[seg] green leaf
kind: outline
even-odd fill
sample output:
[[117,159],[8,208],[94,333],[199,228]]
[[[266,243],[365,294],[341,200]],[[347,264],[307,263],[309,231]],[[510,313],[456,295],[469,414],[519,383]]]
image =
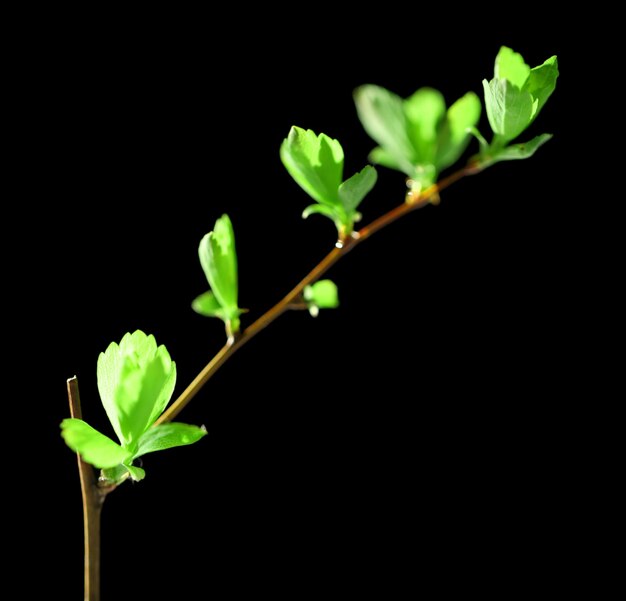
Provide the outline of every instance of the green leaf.
[[156,450],[187,444],[204,435],[203,429],[181,424],[163,426],[145,434],[164,410],[173,392],[176,379],[176,367],[164,345],[157,346],[155,339],[139,330],[125,335],[119,344],[113,343],[99,356],[97,372],[100,395],[107,414],[122,444],[118,444],[79,419],[66,419],[61,423],[62,435],[69,447],[78,452],[85,461],[102,470],[102,478],[112,483],[120,483],[129,476],[135,480],[142,480],[145,476],[144,470],[131,464],[133,459],[139,455]]
[[289,173],[298,184],[315,200],[320,203],[331,206],[338,204],[338,188],[342,180],[344,157],[343,150],[339,142],[322,133],[318,136],[311,130],[306,130],[293,126],[290,131],[288,137],[283,141],[280,151],[281,160]]
[[125,446],[132,449],[141,435],[157,418],[164,410],[172,395],[176,380],[176,367],[164,346],[157,346],[155,339],[139,330],[131,334],[126,334],[119,345],[113,343],[99,356],[97,373],[99,390],[103,405],[121,443]]
[[528,79],[531,69],[525,62],[522,56],[506,46],[502,46],[499,51],[495,61],[494,75],[496,79],[505,79],[509,81],[517,87],[521,89]]
[[119,485],[130,477],[134,481],[140,481],[144,479],[146,474],[142,468],[132,465],[131,461],[129,461],[125,464],[121,464],[109,469],[103,469],[101,472],[100,479],[111,485]]
[[[165,358],[158,352],[143,365],[139,357],[129,356],[125,357],[120,376],[120,384],[116,391],[115,403],[119,411],[124,445],[133,448],[142,434],[156,419],[163,411],[172,394],[176,379],[175,366],[166,372]],[[166,353],[168,361],[170,356]]]
[[417,160],[416,152],[412,141],[409,135],[409,127],[403,101],[400,97],[384,88],[374,85],[365,85],[355,89],[354,98],[359,118],[365,130],[384,150],[384,165],[394,168],[410,176],[413,175],[415,164]]
[[[147,407],[152,407],[144,429],[151,426],[164,411],[172,397],[175,387],[177,374],[175,362],[172,361],[168,351],[164,345],[160,345],[157,350],[156,357],[152,364],[146,370],[146,374],[144,377],[144,385],[142,389],[142,401],[145,402]],[[155,364],[159,366],[159,370],[153,370]]]
[[318,308],[325,309],[337,308],[339,305],[338,290],[336,284],[332,281],[328,279],[316,281],[313,285],[306,286],[303,292],[304,299],[310,306],[314,306]]
[[369,157],[370,162],[392,169],[403,171],[394,160],[392,156],[382,147],[375,147],[369,154],[368,159]]
[[484,137],[476,127],[472,127],[468,129],[470,135],[474,136],[479,143],[481,154],[483,154],[488,151],[489,147],[488,143]]
[[542,134],[525,143],[521,143],[510,145],[496,152],[493,156],[488,155],[483,159],[481,159],[481,167],[485,167],[497,162],[511,160],[519,160],[531,157],[536,151],[542,145],[552,138],[552,134]]
[[341,202],[348,215],[352,216],[365,196],[369,193],[376,183],[377,179],[377,173],[374,167],[368,165],[340,185],[338,191]]
[[534,120],[555,88],[558,75],[558,62],[556,56],[552,56],[541,65],[532,69],[525,63],[521,55],[506,47],[502,47],[496,59],[493,79],[489,82],[483,81],[485,104],[490,125],[495,135],[490,151],[501,149],[505,144],[520,135]]
[[317,135],[312,131],[292,126],[288,137],[281,146],[281,158],[288,171],[300,186],[319,204],[307,207],[302,214],[304,219],[314,213],[321,214],[333,220],[339,232],[340,239],[352,233],[354,223],[359,217],[355,209],[376,182],[376,171],[369,166],[342,183],[343,164],[344,158],[343,151],[338,141],[330,138],[324,134]]
[[530,74],[523,88],[525,91],[529,92],[536,101],[536,107],[532,117],[534,120],[548,99],[555,89],[557,79],[559,74],[557,56],[552,56],[541,65],[530,70]]
[[315,205],[310,205],[303,210],[302,217],[303,219],[307,219],[310,215],[315,214],[321,214],[332,219],[341,221],[339,210],[337,207],[330,207],[326,205],[314,204]]
[[435,156],[437,149],[437,142],[439,127],[446,114],[446,107],[443,95],[435,89],[425,87],[418,90],[404,102],[404,108],[409,124],[409,136],[412,141],[413,148],[417,151],[414,162],[422,164],[435,164]]
[[188,445],[196,442],[207,434],[206,429],[190,425],[175,422],[155,426],[147,430],[140,439],[134,458],[150,453],[176,447]]
[[146,474],[144,469],[135,466],[129,465],[124,465],[130,474],[133,481],[140,481],[144,479]]
[[523,91],[507,80],[501,79],[493,79],[489,82],[483,79],[483,84],[487,114],[492,131],[506,141],[512,140],[527,128],[536,109],[532,96],[527,92]]
[[411,189],[418,192],[436,182],[439,172],[457,161],[469,143],[469,128],[475,126],[480,116],[480,101],[474,93],[468,93],[456,102],[446,111],[445,100],[440,92],[431,88],[421,88],[405,101],[383,88],[369,85],[358,88],[354,94],[360,119],[366,131],[380,146],[370,153],[370,161],[402,171],[412,180]]
[[468,92],[449,107],[445,121],[440,128],[439,139],[439,144],[435,161],[438,169],[442,170],[457,162],[469,143],[471,131],[477,125],[481,111],[481,104],[477,95],[472,92]]
[[238,302],[238,270],[234,231],[228,215],[224,215],[216,221],[213,231],[204,236],[199,245],[199,255],[200,261],[212,291],[223,310],[227,320],[235,319],[239,315]]
[[217,317],[223,320],[226,320],[224,312],[215,295],[210,290],[198,296],[192,303],[193,310],[204,316],[213,317]]
[[111,343],[105,352],[100,354],[97,365],[97,374],[98,388],[102,403],[109,420],[120,442],[125,438],[120,424],[120,415],[115,401],[117,389],[120,383],[122,366],[124,359],[124,353],[120,349],[117,343]]
[[99,432],[80,419],[68,418],[61,422],[62,436],[66,443],[71,449],[80,454],[83,460],[98,468],[112,468],[128,459],[130,455],[128,451],[123,448],[108,437]]
[[117,485],[120,484],[127,479],[130,475],[128,468],[122,464],[121,464],[111,468],[101,469],[100,479],[105,481],[109,484],[113,484]]

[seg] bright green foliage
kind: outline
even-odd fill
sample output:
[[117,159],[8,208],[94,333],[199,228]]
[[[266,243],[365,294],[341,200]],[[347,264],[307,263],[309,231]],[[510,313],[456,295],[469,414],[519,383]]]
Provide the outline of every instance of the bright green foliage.
[[176,379],[176,367],[164,345],[157,346],[155,339],[139,330],[125,335],[119,345],[113,342],[105,352],[100,354],[97,367],[98,387],[104,408],[119,440],[119,444],[94,429],[82,420],[73,418],[64,420],[61,425],[62,435],[69,447],[80,454],[85,461],[106,471],[105,476],[117,482],[130,476],[136,481],[146,476],[143,470],[132,465],[133,461],[141,455],[163,449],[190,444],[200,439],[207,432],[202,428],[178,423],[153,426],[172,396]]
[[149,429],[140,439],[137,452],[135,456],[138,457],[150,453],[189,444],[196,442],[206,434],[205,429],[177,422],[162,424]]
[[[559,73],[556,55],[533,69],[527,65],[521,55],[503,46],[496,57],[493,80],[483,82],[487,118],[494,135],[489,144],[476,128],[482,110],[478,97],[470,91],[447,108],[442,94],[431,88],[421,88],[406,100],[376,85],[365,85],[355,90],[355,101],[360,120],[368,134],[380,145],[369,154],[372,161],[407,174],[415,194],[436,183],[440,172],[458,161],[467,146],[470,133],[479,140],[480,152],[471,165],[480,169],[499,161],[526,159],[551,138],[550,134],[539,135],[524,143],[511,143],[533,123],[555,88]],[[132,463],[146,454],[194,443],[207,434],[204,428],[178,423],[155,424],[170,400],[176,383],[176,366],[165,347],[157,345],[154,337],[137,331],[125,335],[119,344],[113,342],[98,359],[97,376],[101,400],[119,443],[99,432],[80,419],[65,419],[61,424],[62,436],[69,447],[81,455],[83,460],[102,470],[102,478],[115,484],[130,477],[137,482],[145,477],[145,471]],[[303,218],[317,212],[333,220],[342,240],[353,233],[354,223],[360,219],[358,207],[377,182],[377,171],[369,165],[343,181],[344,153],[339,141],[293,126],[280,148],[281,160],[291,176],[316,202],[304,209]],[[224,320],[229,339],[239,332],[241,310],[238,304],[238,268],[234,231],[228,215],[223,215],[199,244],[199,259],[211,289],[193,300],[192,307],[197,313]],[[337,285],[326,279],[305,287],[301,299],[312,315],[317,317],[319,310],[339,307]]]
[[552,134],[542,134],[525,143],[518,143],[507,146],[498,151],[497,158],[498,161],[507,160],[516,160],[529,158],[535,153],[538,148],[552,138]]
[[308,306],[310,314],[315,318],[319,313],[319,309],[328,309],[337,308],[339,304],[338,292],[336,284],[332,281],[327,279],[317,281],[312,285],[304,287],[303,296]]
[[316,135],[312,130],[306,130],[293,126],[281,146],[280,153],[281,159],[286,169],[293,178],[317,203],[306,208],[303,213],[304,219],[315,212],[333,219],[341,238],[352,234],[354,224],[360,217],[357,208],[376,183],[377,173],[373,167],[367,166],[343,182],[344,153],[340,143],[324,134]]
[[365,130],[380,145],[369,154],[373,162],[404,172],[413,182],[413,188],[417,192],[435,183],[440,172],[457,161],[469,143],[468,129],[476,125],[480,116],[481,106],[477,96],[471,91],[458,100],[446,111],[445,101],[441,93],[431,88],[421,88],[406,100],[380,86],[366,85],[356,89],[354,97],[359,117]]
[[62,421],[63,436],[68,446],[81,454],[83,460],[100,468],[112,468],[129,460],[132,454],[108,437],[99,432],[80,419],[69,418]]
[[235,334],[240,330],[240,321],[239,317],[243,311],[238,306],[238,271],[234,232],[231,222],[228,215],[224,215],[216,221],[214,229],[203,237],[199,246],[199,258],[211,290],[197,297],[192,304],[192,308],[200,314],[221,319],[225,322],[228,336]]
[[494,134],[493,142],[488,146],[481,144],[481,165],[486,166],[498,161],[527,158],[552,136],[546,134],[538,136],[529,142],[512,146],[506,145],[516,138],[531,125],[554,90],[559,73],[557,57],[553,56],[540,65],[531,69],[524,61],[521,55],[506,47],[502,47],[495,60],[494,77],[491,81],[483,80],[484,95],[487,114],[490,126]]
[[217,317],[226,322],[226,318],[221,306],[214,293],[210,291],[208,291],[195,298],[192,304],[193,310],[202,315],[212,317]]
[[131,334],[126,334],[119,344],[111,343],[105,352],[100,354],[97,366],[98,387],[103,406],[112,425],[121,443],[131,448],[136,445],[139,438],[164,410],[172,395],[176,380],[176,367],[164,345],[157,346],[155,338],[139,330]]

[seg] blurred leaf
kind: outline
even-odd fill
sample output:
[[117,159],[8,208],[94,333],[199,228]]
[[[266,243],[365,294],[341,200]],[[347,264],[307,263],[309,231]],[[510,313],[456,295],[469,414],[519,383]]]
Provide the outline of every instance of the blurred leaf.
[[412,141],[416,158],[414,162],[423,165],[435,165],[435,157],[437,150],[437,140],[439,133],[439,127],[446,113],[445,100],[440,92],[431,88],[425,87],[418,90],[404,102],[404,108],[409,124],[409,136]]
[[392,169],[403,171],[398,165],[398,164],[388,152],[388,151],[381,147],[375,147],[369,154],[368,158],[372,162],[385,167]]
[[138,450],[134,456],[135,458],[146,454],[175,447],[183,446],[195,443],[207,434],[206,429],[195,426],[179,423],[168,423],[158,425],[149,429],[144,433],[139,441]]
[[472,92],[468,92],[449,107],[447,112],[446,119],[440,128],[439,139],[439,145],[437,150],[436,163],[441,171],[457,162],[469,143],[471,131],[479,121],[481,110],[481,103],[477,95]]
[[316,281],[313,285],[306,286],[303,292],[303,296],[309,307],[309,310],[314,317],[318,315],[319,309],[331,309],[339,307],[338,289],[334,282],[328,279]]
[[401,171],[412,181],[411,188],[418,192],[436,182],[439,172],[458,160],[469,142],[469,128],[475,127],[480,115],[480,101],[472,92],[457,100],[447,112],[444,98],[440,92],[431,88],[421,88],[405,100],[379,86],[367,85],[355,90],[355,100],[359,117],[367,133],[380,145],[370,153],[370,161]]
[[62,435],[67,445],[73,450],[81,455],[82,459],[98,468],[111,468],[129,459],[129,452],[109,438],[96,430],[80,419],[68,418],[61,422]]
[[355,89],[354,98],[359,118],[365,130],[380,146],[384,152],[384,164],[412,176],[417,159],[414,147],[408,132],[409,127],[403,101],[400,97],[384,88],[374,85],[365,85]]

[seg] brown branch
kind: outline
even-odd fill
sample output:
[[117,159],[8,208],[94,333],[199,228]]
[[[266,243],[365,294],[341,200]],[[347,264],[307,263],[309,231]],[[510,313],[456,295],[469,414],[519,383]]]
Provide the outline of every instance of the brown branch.
[[[84,601],[100,601],[100,528],[102,507],[107,494],[113,490],[116,486],[99,486],[95,470],[92,466],[84,462],[77,453],[82,495],[84,531]],[[77,378],[75,376],[67,380],[67,388],[71,418],[83,419]]]
[[334,249],[280,301],[265,313],[233,340],[229,341],[205,367],[185,390],[159,418],[155,424],[165,423],[172,420],[195,396],[217,371],[235,352],[262,330],[288,310],[297,305],[305,287],[314,283],[322,276],[340,259],[356,246],[375,233],[413,211],[424,207],[435,200],[440,192],[462,178],[480,171],[475,165],[470,164],[464,168],[454,173],[427,189],[413,202],[407,202],[393,209],[349,237],[339,241]]

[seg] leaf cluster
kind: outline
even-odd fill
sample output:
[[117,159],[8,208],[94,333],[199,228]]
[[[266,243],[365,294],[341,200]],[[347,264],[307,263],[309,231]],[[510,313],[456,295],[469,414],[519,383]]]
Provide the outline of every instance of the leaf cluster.
[[176,382],[176,367],[164,345],[157,346],[155,338],[139,330],[125,335],[119,344],[113,342],[99,357],[97,367],[98,388],[102,403],[119,443],[96,430],[81,419],[73,418],[64,419],[61,425],[63,438],[70,448],[80,454],[83,460],[103,470],[103,478],[116,483],[130,476],[134,481],[145,478],[145,470],[133,464],[137,459],[149,453],[194,443],[207,434],[204,428],[178,423],[154,425],[171,398]]

